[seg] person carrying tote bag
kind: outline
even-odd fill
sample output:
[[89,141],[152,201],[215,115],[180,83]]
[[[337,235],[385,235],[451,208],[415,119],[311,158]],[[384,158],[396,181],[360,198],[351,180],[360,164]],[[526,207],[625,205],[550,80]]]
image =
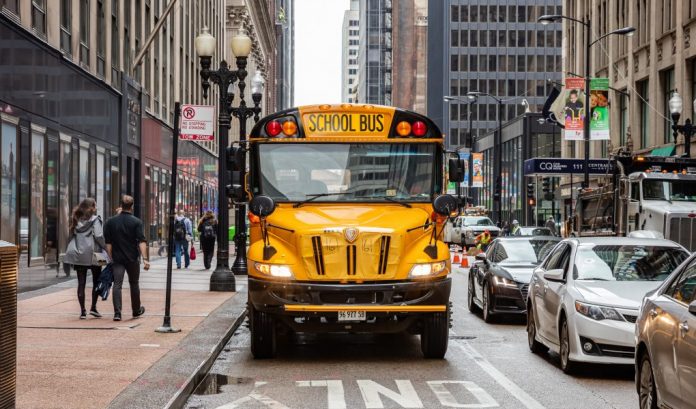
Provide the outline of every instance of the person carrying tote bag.
[[89,314],[97,318],[101,318],[101,314],[97,310],[96,306],[98,295],[96,291],[101,273],[101,267],[108,262],[105,249],[102,218],[96,214],[96,201],[91,198],[85,198],[73,211],[70,229],[71,238],[64,257],[64,262],[72,264],[77,273],[78,281],[77,295],[81,310],[80,319],[86,319],[85,298],[85,290],[88,269],[92,274],[93,285],[92,292],[92,302]]

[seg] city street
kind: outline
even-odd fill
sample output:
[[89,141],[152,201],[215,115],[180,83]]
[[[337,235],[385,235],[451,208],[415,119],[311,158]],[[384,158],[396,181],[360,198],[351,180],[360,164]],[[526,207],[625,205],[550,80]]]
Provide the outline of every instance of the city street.
[[554,354],[538,356],[528,350],[524,322],[503,319],[494,325],[485,324],[479,316],[470,313],[466,307],[467,270],[458,268],[454,274],[453,296],[454,312],[449,347],[445,360],[423,360],[418,336],[400,335],[342,335],[296,336],[293,342],[282,347],[276,360],[254,360],[251,354],[248,325],[241,326],[217,360],[205,382],[188,401],[186,408],[272,408],[276,409],[295,408],[482,408],[486,407],[521,408],[635,408],[637,404],[632,368],[597,366],[583,368],[577,376],[567,376],[559,369],[559,357]]

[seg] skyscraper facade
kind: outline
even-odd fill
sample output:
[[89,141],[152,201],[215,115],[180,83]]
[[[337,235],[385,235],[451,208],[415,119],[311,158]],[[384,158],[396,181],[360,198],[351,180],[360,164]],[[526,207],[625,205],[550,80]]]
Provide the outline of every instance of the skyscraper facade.
[[358,102],[371,104],[392,105],[392,0],[360,0],[359,7],[360,24],[359,29],[359,42],[360,46],[358,58]]
[[342,63],[341,82],[342,86],[341,97],[342,102],[354,103],[357,102],[358,66],[359,40],[360,35],[359,30],[359,0],[351,0],[350,5],[350,9],[345,11],[342,26]]

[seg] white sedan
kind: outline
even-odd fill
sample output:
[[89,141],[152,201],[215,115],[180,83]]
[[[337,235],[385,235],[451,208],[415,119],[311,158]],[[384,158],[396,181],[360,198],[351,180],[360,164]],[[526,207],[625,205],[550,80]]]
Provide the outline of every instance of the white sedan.
[[634,330],[639,308],[644,295],[658,287],[680,263],[690,255],[683,247],[669,240],[609,237],[568,238],[560,242],[533,273],[527,300],[527,327],[529,348],[536,354],[550,349],[560,354],[562,370],[567,373],[573,372],[577,362],[623,364],[630,365],[634,363],[635,345]]

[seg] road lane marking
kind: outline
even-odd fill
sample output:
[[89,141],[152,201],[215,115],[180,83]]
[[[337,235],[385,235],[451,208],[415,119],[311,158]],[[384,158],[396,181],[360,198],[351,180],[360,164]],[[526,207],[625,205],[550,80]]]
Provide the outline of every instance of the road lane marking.
[[357,380],[358,385],[367,409],[383,409],[384,405],[380,396],[381,394],[402,406],[400,407],[414,409],[423,408],[423,405],[410,380],[395,380],[398,389],[398,393],[372,380]]
[[346,409],[347,405],[345,399],[345,394],[342,380],[314,380],[310,381],[297,381],[295,386],[302,387],[327,387],[327,393],[328,409]]
[[[475,383],[470,381],[460,381],[443,380],[439,381],[427,381],[427,384],[443,406],[454,408],[486,408],[499,407],[499,405],[495,399]],[[461,384],[477,399],[478,403],[474,403],[466,404],[458,403],[456,399],[452,394],[445,386],[445,384]]]
[[464,341],[455,341],[454,344],[458,347],[483,370],[512,395],[524,405],[527,409],[544,409],[546,408],[528,394],[521,388],[502,373],[480,354],[468,343]]
[[249,407],[245,404],[253,400],[257,401],[272,409],[291,409],[283,404],[271,398],[256,391],[258,387],[262,386],[267,384],[267,382],[256,381],[254,387],[254,388],[250,394],[235,401],[218,407],[215,409],[232,409]]

